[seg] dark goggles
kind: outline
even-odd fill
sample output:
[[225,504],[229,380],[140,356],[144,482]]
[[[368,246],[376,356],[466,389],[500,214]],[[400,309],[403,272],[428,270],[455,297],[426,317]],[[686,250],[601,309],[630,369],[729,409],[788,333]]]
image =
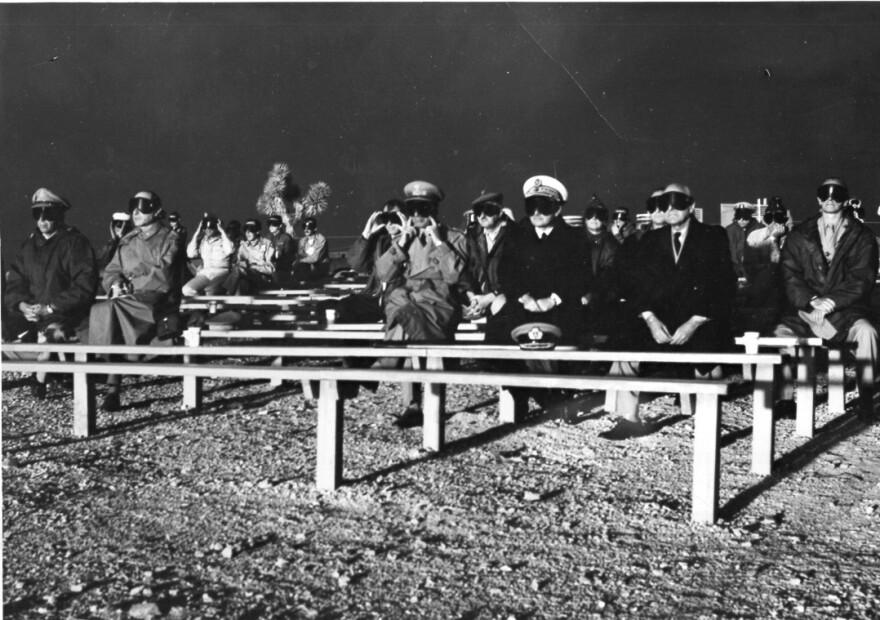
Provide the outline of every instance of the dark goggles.
[[561,205],[556,201],[545,196],[536,195],[525,199],[525,209],[527,216],[533,216],[536,212],[542,215],[550,215],[554,214],[559,210]]
[[144,198],[133,198],[129,200],[129,212],[132,212],[137,209],[139,211],[143,214],[150,214],[157,210],[160,206],[156,200]]
[[125,227],[125,226],[127,222],[126,221],[118,220],[113,220],[111,224],[115,227]]
[[734,220],[746,220],[751,219],[752,215],[752,211],[748,209],[740,208],[734,210]]
[[770,212],[763,214],[763,220],[765,224],[776,223],[783,224],[787,222],[789,218],[787,212],[778,211],[770,213]]
[[837,202],[845,202],[849,197],[848,189],[842,186],[834,184],[828,184],[817,187],[817,197],[823,202],[831,199]]
[[438,209],[437,203],[433,202],[418,200],[420,201],[408,201],[404,203],[403,213],[409,217],[417,216],[424,217],[436,217]]
[[41,219],[48,221],[58,221],[62,220],[64,208],[59,206],[46,206],[42,207],[36,207],[32,208],[32,216],[35,221],[39,221]]
[[665,211],[665,207],[663,207],[661,203],[660,196],[650,197],[646,202],[646,211],[650,214],[656,211]]
[[624,212],[616,212],[613,216],[613,220],[618,220],[626,222],[630,219],[628,214]]
[[602,222],[607,222],[609,217],[608,210],[604,207],[588,207],[585,211],[584,218],[585,221],[595,218]]
[[400,225],[401,223],[399,215],[395,211],[383,212],[378,215],[375,221],[380,224],[388,224],[390,223]]
[[260,232],[260,228],[256,225],[252,224],[245,224],[243,227],[243,231],[246,232],[251,232],[256,234]]
[[313,231],[317,228],[316,224],[311,223],[307,223],[303,225],[303,229],[306,230]]
[[681,192],[674,191],[665,193],[660,196],[660,204],[663,209],[667,210],[670,208],[681,211],[686,210],[692,206],[694,202],[693,198]]
[[488,217],[494,217],[500,215],[503,207],[500,204],[492,202],[485,202],[472,207],[473,214],[477,217],[484,215]]

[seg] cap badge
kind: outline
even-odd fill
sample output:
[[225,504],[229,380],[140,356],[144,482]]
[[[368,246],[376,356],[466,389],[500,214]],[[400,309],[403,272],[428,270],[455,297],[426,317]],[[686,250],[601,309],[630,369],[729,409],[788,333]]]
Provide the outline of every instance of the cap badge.
[[543,331],[537,327],[533,327],[528,333],[529,340],[535,341],[543,339]]

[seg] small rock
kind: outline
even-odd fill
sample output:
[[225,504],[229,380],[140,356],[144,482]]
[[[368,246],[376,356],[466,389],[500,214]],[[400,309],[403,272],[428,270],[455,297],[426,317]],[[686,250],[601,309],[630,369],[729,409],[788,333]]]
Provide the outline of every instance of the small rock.
[[235,550],[233,546],[227,545],[221,552],[221,556],[226,559],[231,559],[235,554]]
[[207,593],[203,593],[202,600],[205,604],[210,604],[214,603],[214,599],[206,592]]
[[20,463],[14,456],[10,455],[3,458],[2,465],[3,468],[9,468],[11,469],[20,468]]
[[78,584],[72,584],[70,587],[70,592],[77,593],[81,593],[84,589],[84,584],[80,583],[76,583]]
[[129,611],[129,616],[133,618],[141,618],[146,619],[161,615],[161,613],[156,603],[146,602],[137,604],[131,607]]
[[144,585],[140,585],[135,587],[130,590],[129,595],[131,597],[137,597],[141,596],[144,590]]
[[529,502],[533,502],[540,501],[542,498],[541,494],[530,491],[526,491],[523,497],[524,501]]
[[794,577],[790,579],[789,580],[789,584],[795,586],[801,585],[802,583],[802,579],[798,577]]
[[275,566],[280,569],[282,569],[286,567],[289,563],[289,561],[284,558],[277,558],[275,562]]
[[337,580],[338,587],[342,588],[346,588],[350,583],[351,577],[347,575],[340,575]]

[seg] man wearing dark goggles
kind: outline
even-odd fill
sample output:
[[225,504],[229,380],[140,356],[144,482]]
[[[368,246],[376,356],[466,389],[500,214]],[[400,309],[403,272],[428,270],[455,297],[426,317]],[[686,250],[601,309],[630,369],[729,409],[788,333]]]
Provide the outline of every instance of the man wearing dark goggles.
[[234,263],[229,278],[225,283],[227,294],[243,294],[256,293],[271,287],[273,280],[272,275],[275,271],[274,258],[274,247],[271,241],[261,236],[261,223],[255,219],[248,219],[242,227],[244,236],[237,251],[237,259]]
[[[3,301],[5,308],[2,324],[3,342],[26,341],[62,342],[70,338],[88,313],[95,296],[97,285],[97,270],[94,253],[88,240],[80,233],[65,224],[65,213],[71,206],[67,200],[47,189],[41,188],[36,191],[29,206],[37,228],[21,246],[6,272]],[[38,373],[32,378],[31,393],[38,399],[46,398],[48,389],[45,373]],[[41,354],[40,360],[48,360],[50,356]]]
[[[407,215],[403,226],[394,230],[391,246],[376,262],[376,272],[386,287],[384,306],[387,326],[385,338],[392,341],[429,341],[451,342],[469,292],[475,289],[468,270],[468,246],[464,234],[441,224],[437,221],[438,206],[444,197],[443,191],[435,184],[423,181],[413,181],[404,187],[405,203],[402,212]],[[422,424],[421,397],[416,397],[394,423],[402,428]],[[376,367],[398,368],[403,360],[384,357],[376,362]]]
[[879,418],[874,411],[873,400],[878,348],[878,334],[871,321],[871,295],[878,268],[878,251],[873,233],[861,222],[844,214],[843,205],[849,198],[849,190],[841,178],[828,178],[817,189],[818,214],[802,222],[791,230],[782,249],[781,263],[788,306],[774,334],[781,336],[817,336],[830,340],[855,343],[856,376],[859,395],[857,414],[864,421],[871,424]]
[[[515,229],[508,239],[505,253],[501,258],[499,274],[500,291],[508,301],[499,313],[489,318],[487,329],[487,340],[499,344],[509,344],[512,340],[522,345],[516,337],[522,325],[541,324],[535,333],[548,334],[547,324],[561,331],[561,343],[578,342],[581,332],[581,299],[585,292],[584,273],[588,260],[583,233],[565,223],[561,216],[562,209],[568,197],[568,191],[558,179],[544,175],[530,177],[523,185],[524,202],[528,220]],[[531,372],[547,372],[553,365],[530,362],[526,365]],[[541,399],[556,397],[544,390],[531,395]]]
[[499,271],[510,233],[510,221],[504,211],[502,193],[488,193],[482,195],[472,202],[471,209],[478,225],[468,230],[467,235],[472,263],[472,276],[478,288],[472,293],[468,293],[470,302],[465,311],[465,318],[477,318],[488,312],[492,315],[496,315],[507,301],[500,291]]
[[[704,225],[693,217],[694,200],[688,187],[681,184],[670,184],[660,197],[660,205],[666,205],[669,226],[646,232],[640,240],[638,250],[639,260],[634,262],[632,278],[639,284],[631,289],[632,316],[639,318],[631,329],[623,329],[621,346],[624,350],[657,351],[720,352],[729,348],[729,317],[736,290],[736,276],[733,270],[726,232],[719,226]],[[652,428],[641,421],[638,415],[639,396],[637,392],[618,392],[614,410],[621,417],[615,427],[599,436],[612,440],[620,440],[652,433]],[[611,375],[636,376],[640,373],[640,363],[617,363],[612,366]],[[720,367],[710,362],[693,368],[697,377],[721,377]]]
[[738,203],[734,211],[734,221],[725,227],[735,272],[739,278],[748,280],[748,274],[761,259],[760,253],[749,247],[746,242],[749,235],[761,228],[761,224],[754,218],[754,207],[748,203]]
[[[179,237],[162,220],[161,199],[151,190],[136,193],[129,203],[134,230],[120,240],[118,248],[104,271],[102,282],[109,298],[92,305],[89,321],[89,344],[99,345],[122,344],[141,344],[159,337],[158,325],[163,319],[175,314],[179,301],[181,264],[182,257]],[[107,392],[101,405],[105,411],[121,410],[121,375],[109,375],[107,381]]]
[[326,277],[329,273],[330,265],[329,248],[325,236],[317,232],[317,220],[313,217],[307,217],[302,224],[304,236],[297,241],[297,258],[292,269],[292,278],[299,283],[306,283]]

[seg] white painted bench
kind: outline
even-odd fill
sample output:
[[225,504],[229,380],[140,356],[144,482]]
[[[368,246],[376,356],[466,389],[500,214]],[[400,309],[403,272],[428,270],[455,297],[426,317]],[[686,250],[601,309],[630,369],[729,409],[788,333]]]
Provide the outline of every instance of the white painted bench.
[[[499,406],[501,421],[507,421],[516,417],[515,400],[506,388],[520,387],[586,390],[685,391],[697,394],[693,446],[692,521],[712,523],[717,518],[720,471],[720,397],[728,393],[728,383],[719,381],[649,379],[629,377],[597,377],[449,371],[441,369],[443,355],[429,349],[386,349],[383,355],[407,357],[415,354],[427,360],[425,370],[406,370],[257,366],[227,366],[192,364],[155,364],[92,362],[86,361],[89,354],[140,354],[156,352],[151,347],[70,345],[5,345],[4,350],[19,352],[74,352],[76,362],[4,361],[2,371],[72,373],[74,377],[74,434],[89,435],[96,430],[95,374],[133,374],[184,377],[185,400],[189,378],[190,398],[200,398],[194,379],[207,377],[260,378],[276,377],[319,382],[317,439],[316,487],[331,491],[342,484],[344,399],[339,383],[358,381],[425,382],[424,421],[425,443],[442,450],[444,386],[448,384],[479,385],[497,385],[503,390]],[[264,348],[236,347],[216,347],[235,351],[214,351],[207,347],[200,354],[248,356],[253,355],[273,355]],[[370,349],[346,347],[338,351],[323,351],[324,356],[373,356],[376,352]],[[163,355],[190,355],[193,350],[183,347],[165,347]],[[299,348],[304,357],[313,357],[320,352]]]
[[[816,366],[817,350],[824,347],[827,351],[828,361],[828,399],[827,404],[829,413],[840,414],[845,413],[845,369],[844,352],[852,344],[832,345],[817,337],[775,337],[760,336],[758,332],[748,332],[735,339],[736,344],[743,347],[746,353],[756,354],[763,350],[771,349],[778,352],[785,349],[795,350],[795,356],[790,360],[795,366],[793,377],[797,384],[796,415],[796,434],[806,437],[813,437],[815,433],[815,410],[817,370]],[[795,388],[789,381],[777,376],[779,384],[777,391],[779,400],[790,400],[794,398]],[[744,365],[744,375],[748,381],[751,372],[751,365]]]

